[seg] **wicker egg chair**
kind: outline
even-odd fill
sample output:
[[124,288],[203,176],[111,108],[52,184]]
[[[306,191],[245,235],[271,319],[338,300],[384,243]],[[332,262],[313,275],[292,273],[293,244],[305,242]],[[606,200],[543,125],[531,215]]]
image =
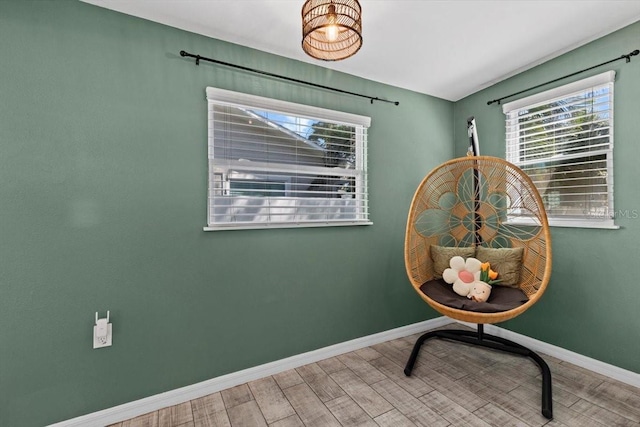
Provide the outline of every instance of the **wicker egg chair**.
[[[548,285],[552,264],[550,233],[542,199],[530,178],[516,166],[502,159],[485,156],[470,156],[449,161],[439,166],[426,176],[417,189],[410,208],[406,230],[404,254],[407,274],[415,290],[422,299],[441,314],[456,320],[478,324],[477,330],[439,330],[427,332],[417,340],[404,371],[406,375],[410,375],[422,344],[429,338],[440,338],[468,343],[529,357],[540,366],[543,378],[542,391],[542,413],[547,418],[552,419],[551,374],[546,362],[534,352],[512,341],[484,333],[483,325],[506,321],[524,312],[539,300]],[[484,251],[488,248],[512,248],[521,254],[521,267],[518,282],[512,287],[494,285],[488,302],[476,302],[455,294],[449,285],[437,277],[431,252],[436,251],[436,247],[451,247],[466,251]],[[521,299],[491,308],[493,298],[500,299],[503,292],[519,293]]]

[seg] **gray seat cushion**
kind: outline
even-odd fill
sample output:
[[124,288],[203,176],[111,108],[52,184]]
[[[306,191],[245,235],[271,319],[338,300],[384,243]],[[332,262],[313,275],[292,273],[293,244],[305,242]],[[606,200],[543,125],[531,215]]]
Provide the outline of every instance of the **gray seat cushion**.
[[520,289],[500,286],[493,286],[491,294],[489,298],[486,302],[477,302],[457,294],[452,290],[452,285],[448,284],[441,279],[425,282],[420,288],[423,293],[433,300],[441,304],[454,308],[477,312],[492,313],[505,311],[513,309],[527,302],[529,298]]

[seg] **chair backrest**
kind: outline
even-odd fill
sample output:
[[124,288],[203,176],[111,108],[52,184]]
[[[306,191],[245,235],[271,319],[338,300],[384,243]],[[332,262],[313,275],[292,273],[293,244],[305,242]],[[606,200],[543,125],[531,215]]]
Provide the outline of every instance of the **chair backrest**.
[[512,313],[495,314],[476,323],[491,323],[496,319],[503,321],[520,313],[538,300],[547,286],[551,271],[551,247],[549,227],[542,199],[531,179],[516,166],[502,159],[485,156],[454,159],[439,166],[426,176],[417,189],[410,208],[405,237],[405,264],[410,281],[418,293],[435,308],[441,310],[420,292],[420,286],[434,278],[433,263],[430,254],[431,245],[458,247],[482,246],[494,248],[523,248],[523,258],[519,286],[529,298],[529,302]]

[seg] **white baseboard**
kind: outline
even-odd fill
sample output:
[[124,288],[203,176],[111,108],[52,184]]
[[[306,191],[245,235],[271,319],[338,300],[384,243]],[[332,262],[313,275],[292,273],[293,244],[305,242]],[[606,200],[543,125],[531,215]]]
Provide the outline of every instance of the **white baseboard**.
[[444,317],[439,317],[425,321],[374,334],[312,351],[229,374],[117,406],[50,425],[49,427],[68,427],[103,426],[115,423],[157,410],[189,401],[232,387],[335,356],[380,343],[422,332],[452,323],[451,319]]

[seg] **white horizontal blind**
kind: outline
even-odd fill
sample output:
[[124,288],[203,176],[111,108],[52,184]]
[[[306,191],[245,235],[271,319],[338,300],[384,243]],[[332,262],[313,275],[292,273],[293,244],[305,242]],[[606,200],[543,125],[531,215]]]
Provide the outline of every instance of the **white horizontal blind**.
[[507,159],[525,171],[532,179],[542,196],[551,225],[598,226],[609,227],[614,225],[613,194],[613,84],[616,73],[612,71],[503,105],[506,116],[506,133]]
[[370,118],[207,87],[208,111],[208,148],[209,168],[208,229],[285,227],[369,224],[366,145]]

